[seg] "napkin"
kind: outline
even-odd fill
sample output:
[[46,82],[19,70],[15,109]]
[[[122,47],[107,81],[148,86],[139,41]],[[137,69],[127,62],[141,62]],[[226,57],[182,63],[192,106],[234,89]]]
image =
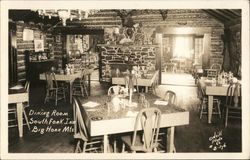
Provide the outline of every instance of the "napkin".
[[136,111],[137,112],[128,111],[126,115],[128,117],[133,117],[138,116],[136,115],[140,112]]
[[96,102],[89,101],[89,102],[82,104],[83,107],[92,108],[99,106],[100,104]]
[[167,101],[157,100],[153,103],[156,105],[167,105],[169,103]]
[[22,89],[24,87],[21,85],[16,85],[16,86],[9,88],[15,90]]

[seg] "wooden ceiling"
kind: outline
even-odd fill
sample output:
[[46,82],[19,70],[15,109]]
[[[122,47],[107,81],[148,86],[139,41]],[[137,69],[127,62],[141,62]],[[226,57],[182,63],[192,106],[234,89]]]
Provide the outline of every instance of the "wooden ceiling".
[[203,9],[203,11],[212,16],[216,19],[225,24],[226,25],[228,25],[242,21],[241,20],[241,10],[239,9],[206,9],[208,10]]
[[[72,21],[68,20],[66,27],[62,26],[61,22],[58,17],[53,17],[50,19],[47,17],[42,17],[37,14],[39,13],[29,10],[9,10],[9,18],[15,21],[22,21],[27,22],[31,21],[35,23],[51,24],[56,29],[63,29],[67,28],[70,29],[74,28],[97,29],[101,29],[105,27],[112,26],[121,26],[119,25],[128,26],[133,26],[134,22],[138,23],[142,22],[155,21],[162,22],[160,21],[168,20],[168,13],[173,15],[182,13],[182,9],[172,10],[153,10],[149,9],[137,10],[132,9],[130,10],[120,10],[112,9],[110,10],[101,10],[95,14],[90,16],[86,19],[80,20],[76,19]],[[202,9],[198,11],[206,12],[207,15],[212,17],[221,22],[225,25],[230,25],[236,23],[241,23],[241,9]],[[190,10],[190,13],[197,12],[197,10]]]

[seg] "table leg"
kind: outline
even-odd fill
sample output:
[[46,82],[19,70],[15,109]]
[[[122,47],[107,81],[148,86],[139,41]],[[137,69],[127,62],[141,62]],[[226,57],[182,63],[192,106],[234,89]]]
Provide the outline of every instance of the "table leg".
[[148,93],[148,86],[145,86],[145,93]]
[[88,91],[90,97],[91,94],[91,74],[88,74]]
[[167,129],[167,143],[166,152],[171,153],[175,152],[174,139],[174,129],[176,128],[173,127],[171,127]]
[[213,102],[213,97],[214,96],[210,95],[208,97],[208,123],[211,123],[212,116]]
[[73,82],[74,81],[70,82],[70,84],[69,88],[70,86],[69,91],[70,103],[72,103],[72,99],[73,91]]
[[23,104],[22,103],[18,103],[16,104],[17,110],[17,119],[18,123],[19,137],[23,137]]
[[108,135],[104,135],[104,140],[103,145],[104,149],[104,153],[108,153],[109,151],[108,147],[109,149],[109,144]]

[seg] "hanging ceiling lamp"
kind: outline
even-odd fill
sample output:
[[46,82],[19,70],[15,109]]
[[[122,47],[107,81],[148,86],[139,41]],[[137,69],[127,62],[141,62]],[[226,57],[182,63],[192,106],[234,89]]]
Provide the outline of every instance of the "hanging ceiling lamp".
[[39,13],[38,14],[38,15],[44,17],[46,16],[50,18],[48,19],[51,19],[51,17],[59,17],[62,21],[63,26],[66,26],[66,22],[69,18],[72,21],[74,19],[82,20],[83,18],[86,19],[87,19],[89,15],[97,14],[96,13],[100,10],[88,9],[75,9],[71,10],[67,9],[61,9],[57,10],[49,9],[43,10],[45,9],[40,9],[36,10],[32,10]]

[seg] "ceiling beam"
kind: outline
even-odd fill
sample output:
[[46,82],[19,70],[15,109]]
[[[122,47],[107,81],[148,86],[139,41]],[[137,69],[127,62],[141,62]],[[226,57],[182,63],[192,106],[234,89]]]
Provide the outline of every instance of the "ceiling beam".
[[226,19],[224,19],[219,15],[214,12],[210,11],[211,10],[202,9],[203,11],[214,18],[223,23],[227,22],[224,20]]
[[222,10],[218,10],[214,9],[215,10],[211,10],[216,13],[228,21],[229,21],[233,18],[232,17],[222,12]]
[[236,18],[240,17],[236,15],[232,12],[231,13],[229,9],[223,10],[225,9],[220,9],[219,11],[224,13],[225,14],[230,16],[231,18],[231,20],[235,18]]
[[241,9],[230,9],[229,11],[240,17],[241,17]]

